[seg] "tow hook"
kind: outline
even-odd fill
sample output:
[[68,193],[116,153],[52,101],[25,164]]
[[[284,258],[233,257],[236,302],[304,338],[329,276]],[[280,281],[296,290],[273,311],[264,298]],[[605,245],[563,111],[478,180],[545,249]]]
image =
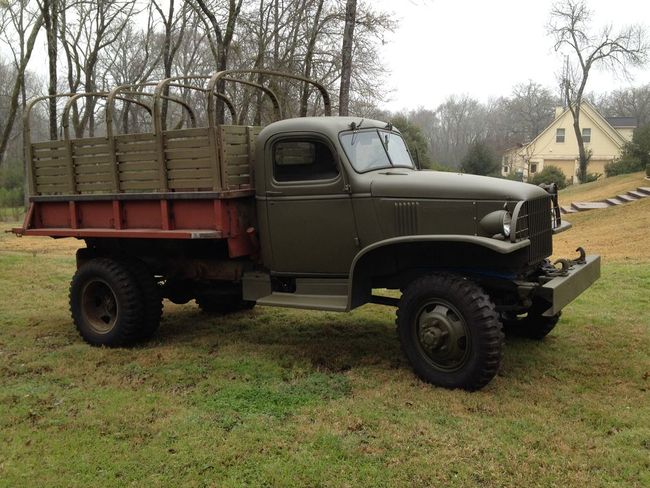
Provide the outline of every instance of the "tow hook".
[[[576,250],[579,254],[578,258],[572,260],[563,258],[556,260],[553,264],[547,263],[543,268],[546,276],[551,277],[566,276],[571,268],[576,265],[581,265],[586,263],[586,252],[582,247],[578,247]],[[560,268],[556,267],[559,263]]]

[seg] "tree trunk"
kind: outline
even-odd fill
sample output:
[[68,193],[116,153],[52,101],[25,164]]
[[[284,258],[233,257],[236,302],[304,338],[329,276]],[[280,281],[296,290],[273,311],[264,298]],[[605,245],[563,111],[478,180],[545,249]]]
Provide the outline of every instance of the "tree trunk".
[[352,69],[352,54],[354,34],[356,19],[357,0],[347,0],[346,4],[345,23],[341,55],[342,62],[341,69],[341,76],[339,100],[339,115],[344,116],[349,115],[350,90]]
[[[43,0],[41,8],[46,31],[49,73],[48,95],[52,96],[57,94],[57,45],[58,13],[57,0]],[[49,116],[50,139],[55,141],[58,137],[57,130],[57,100],[53,96],[49,101]]]
[[16,77],[10,100],[10,105],[0,141],[0,166],[4,160],[5,155],[17,113],[19,102],[19,97],[22,95],[23,108],[26,102],[25,81],[25,72],[32,53],[36,38],[43,22],[42,15],[36,22],[33,27],[27,42],[26,51],[17,70]]
[[579,161],[578,178],[581,183],[585,183],[587,180],[587,173],[589,158],[585,149],[584,143],[579,122],[580,111],[579,106],[576,111],[574,116],[573,127],[576,137],[578,146],[579,154]]
[[[311,78],[314,52],[320,28],[320,19],[324,3],[324,0],[319,0],[314,18],[312,30],[306,52],[305,61],[304,76],[307,78]],[[300,117],[306,117],[308,109],[308,102],[310,94],[310,85],[304,82],[300,102]]]

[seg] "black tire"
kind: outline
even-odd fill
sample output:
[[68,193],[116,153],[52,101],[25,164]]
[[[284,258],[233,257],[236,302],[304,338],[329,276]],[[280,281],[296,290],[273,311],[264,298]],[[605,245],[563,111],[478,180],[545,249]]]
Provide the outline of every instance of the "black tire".
[[124,262],[135,279],[142,295],[144,311],[143,320],[140,329],[139,338],[143,340],[150,339],[155,333],[159,327],[163,311],[162,296],[158,285],[153,274],[145,263],[138,259],[130,259]]
[[553,330],[559,321],[561,316],[561,312],[555,315],[548,317],[542,315],[532,310],[523,318],[510,319],[504,322],[504,330],[508,336],[520,337],[537,340],[542,340]]
[[139,339],[144,315],[143,297],[137,281],[124,264],[107,258],[96,258],[85,263],[76,271],[70,286],[70,308],[74,324],[82,338],[91,345],[114,347],[131,345]]
[[455,275],[442,274],[421,277],[410,284],[401,297],[397,313],[398,333],[403,350],[417,375],[424,381],[446,388],[460,388],[471,391],[478,390],[491,381],[498,371],[502,355],[504,340],[501,322],[490,297],[474,282]]

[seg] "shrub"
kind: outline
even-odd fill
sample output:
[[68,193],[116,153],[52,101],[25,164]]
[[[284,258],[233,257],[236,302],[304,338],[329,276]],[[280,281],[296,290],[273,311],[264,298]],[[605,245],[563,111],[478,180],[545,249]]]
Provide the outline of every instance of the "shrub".
[[537,185],[544,183],[545,184],[555,183],[559,189],[564,189],[567,185],[567,181],[565,176],[561,169],[555,166],[549,165],[550,166],[545,166],[543,170],[535,174],[530,183]]
[[523,173],[519,171],[511,171],[504,177],[505,179],[514,181],[523,182]]
[[605,172],[608,177],[642,171],[644,166],[641,160],[629,154],[624,153],[623,157],[606,164],[605,167]]

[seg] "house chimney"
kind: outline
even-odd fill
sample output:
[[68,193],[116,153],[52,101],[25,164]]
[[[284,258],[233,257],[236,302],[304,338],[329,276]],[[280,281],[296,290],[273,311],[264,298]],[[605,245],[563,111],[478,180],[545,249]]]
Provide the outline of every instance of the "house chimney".
[[565,108],[561,106],[559,106],[555,108],[555,119],[557,119],[565,110]]

